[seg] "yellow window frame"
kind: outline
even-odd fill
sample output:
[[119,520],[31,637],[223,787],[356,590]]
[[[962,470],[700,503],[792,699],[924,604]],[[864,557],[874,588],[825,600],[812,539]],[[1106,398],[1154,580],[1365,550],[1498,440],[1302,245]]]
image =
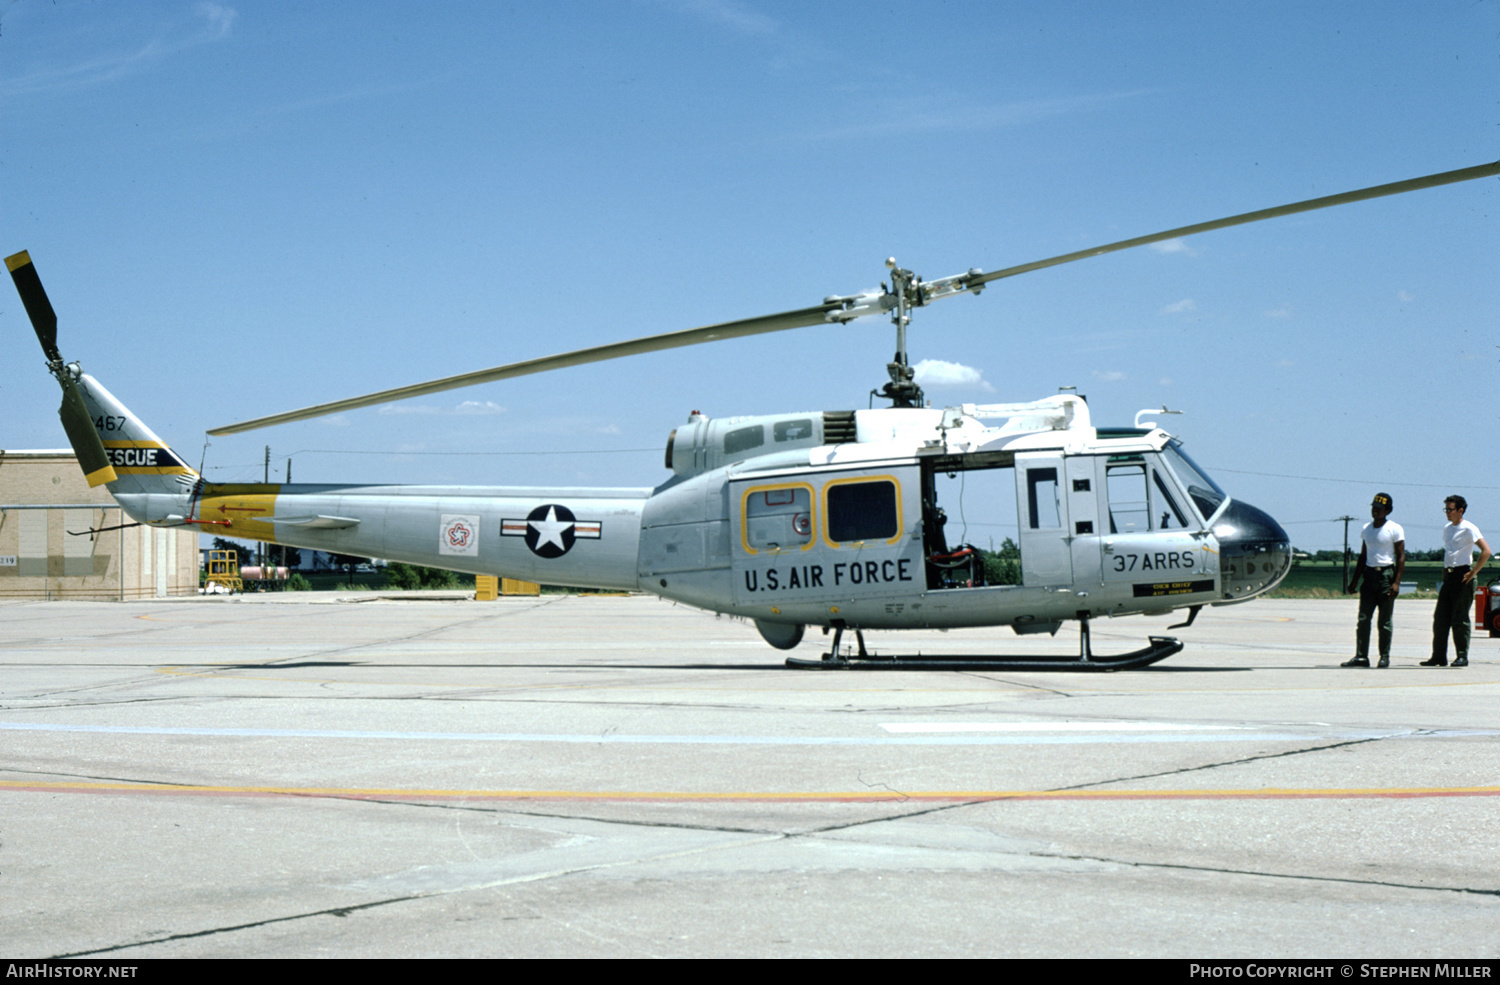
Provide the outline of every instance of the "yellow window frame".
[[843,547],[861,548],[867,545],[868,541],[834,541],[829,534],[827,522],[828,514],[827,498],[829,489],[839,485],[885,481],[894,485],[897,528],[896,535],[883,542],[887,545],[893,545],[899,542],[905,535],[903,503],[903,492],[900,480],[895,474],[879,474],[877,475],[865,475],[829,480],[824,484],[820,500],[822,522],[820,528],[823,541],[828,546],[835,549]]
[[[810,519],[813,525],[813,530],[817,529],[818,498],[816,491],[809,482],[786,482],[750,486],[742,493],[740,513],[742,546],[747,555],[757,555],[761,553],[778,554],[786,552],[785,547],[759,549],[750,546],[748,542],[748,500],[754,494],[789,489],[801,489],[807,492],[808,510],[814,514]],[[798,550],[807,551],[814,547],[818,538],[815,534]]]

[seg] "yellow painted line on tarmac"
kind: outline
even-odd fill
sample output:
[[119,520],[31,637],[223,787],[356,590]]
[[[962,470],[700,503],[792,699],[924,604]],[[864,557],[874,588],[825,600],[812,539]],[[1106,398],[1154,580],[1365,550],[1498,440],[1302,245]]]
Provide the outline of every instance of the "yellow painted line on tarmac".
[[1500,787],[1288,788],[1231,789],[1010,791],[996,790],[930,791],[749,791],[727,792],[659,791],[515,790],[489,790],[150,784],[121,782],[45,781],[0,781],[0,792],[186,795],[191,796],[276,797],[420,801],[556,801],[713,803],[777,802],[794,803],[844,802],[849,803],[1033,801],[1108,801],[1131,800],[1186,801],[1297,799],[1401,799],[1500,796]]

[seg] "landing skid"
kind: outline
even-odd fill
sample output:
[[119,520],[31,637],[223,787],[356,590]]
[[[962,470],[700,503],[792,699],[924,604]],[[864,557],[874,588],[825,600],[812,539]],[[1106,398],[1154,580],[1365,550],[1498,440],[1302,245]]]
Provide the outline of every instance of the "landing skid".
[[790,657],[785,661],[787,668],[821,670],[976,670],[1096,672],[1134,669],[1147,666],[1182,651],[1184,644],[1174,637],[1149,636],[1150,646],[1121,655],[1099,656],[1091,651],[1089,622],[1084,618],[1081,622],[1081,642],[1079,655],[1070,657],[1033,655],[1011,656],[875,656],[867,653],[860,629],[854,630],[858,646],[858,654],[840,655],[839,646],[845,626],[837,626],[830,652],[817,659]]

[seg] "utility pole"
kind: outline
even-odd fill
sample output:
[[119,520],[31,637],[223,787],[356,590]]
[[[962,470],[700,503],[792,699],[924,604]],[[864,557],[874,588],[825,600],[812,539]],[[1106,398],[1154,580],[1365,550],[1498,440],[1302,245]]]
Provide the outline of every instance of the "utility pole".
[[1343,583],[1341,587],[1347,589],[1349,574],[1349,565],[1350,555],[1348,535],[1348,527],[1349,523],[1355,520],[1353,516],[1346,515],[1334,519],[1337,521],[1342,521],[1344,525],[1343,556]]
[[[263,541],[257,541],[257,552],[261,559],[262,577],[266,576],[265,568],[271,561],[271,553]],[[269,485],[269,463],[270,449],[268,444],[265,448],[264,465],[264,483]]]

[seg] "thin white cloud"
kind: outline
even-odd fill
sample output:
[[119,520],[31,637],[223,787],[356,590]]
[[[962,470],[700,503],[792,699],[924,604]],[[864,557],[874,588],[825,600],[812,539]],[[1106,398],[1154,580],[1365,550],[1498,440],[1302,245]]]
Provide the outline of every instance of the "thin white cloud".
[[507,408],[491,401],[464,401],[455,408],[454,413],[461,415],[485,415],[502,414],[507,412]]
[[1404,303],[1415,300],[1415,296],[1409,292],[1404,290],[1398,291],[1396,296],[1398,300]]
[[925,388],[942,389],[968,387],[975,387],[987,392],[994,392],[993,386],[983,379],[981,370],[958,363],[932,359],[923,359],[914,368],[916,383]]
[[885,103],[874,110],[869,121],[832,128],[808,135],[811,139],[834,140],[884,138],[939,132],[974,132],[1010,128],[1064,115],[1101,110],[1116,103],[1143,95],[1147,90],[1135,90],[1127,92],[1109,93],[986,104],[976,104],[952,97],[924,97]]
[[1150,244],[1148,249],[1161,254],[1184,254],[1188,256],[1197,256],[1199,251],[1188,245],[1181,237]]
[[237,15],[237,11],[225,5],[206,0],[196,6],[195,13],[206,21],[205,36],[203,40],[216,40],[227,36]]
[[757,35],[767,35],[775,32],[779,26],[777,21],[735,0],[675,0],[673,6],[685,13],[717,26],[727,27],[739,33]]
[[1191,312],[1196,310],[1196,304],[1193,299],[1187,298],[1174,303],[1170,304],[1159,310],[1159,314],[1167,315]]
[[1293,312],[1290,306],[1282,306],[1277,308],[1266,311],[1265,316],[1272,318],[1292,318]]
[[155,63],[172,54],[221,40],[229,35],[238,12],[232,8],[219,3],[201,2],[193,10],[200,23],[195,26],[173,28],[133,49],[70,65],[42,69],[14,80],[5,87],[5,95],[86,89],[120,79]]
[[454,406],[442,406],[415,404],[388,404],[380,407],[378,413],[384,415],[408,415],[431,416],[468,415],[489,415],[506,413],[508,408],[490,401],[464,401]]
[[1104,382],[1112,382],[1126,379],[1126,373],[1117,370],[1103,371],[1092,371],[1092,376],[1097,380]]

